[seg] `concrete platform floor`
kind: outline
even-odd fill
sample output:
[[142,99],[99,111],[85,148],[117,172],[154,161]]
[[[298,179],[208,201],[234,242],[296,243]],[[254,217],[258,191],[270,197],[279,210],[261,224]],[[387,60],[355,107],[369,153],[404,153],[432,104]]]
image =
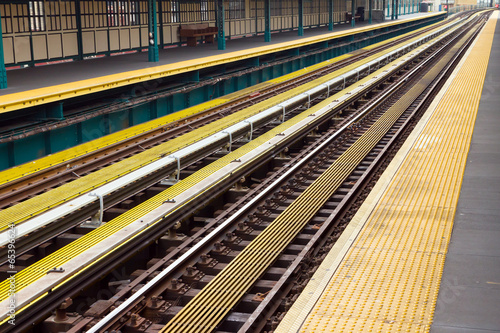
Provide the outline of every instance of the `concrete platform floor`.
[[452,234],[447,254],[431,332],[436,333],[447,333],[500,332],[500,106],[500,22],[497,21],[493,43],[473,134],[454,222]]

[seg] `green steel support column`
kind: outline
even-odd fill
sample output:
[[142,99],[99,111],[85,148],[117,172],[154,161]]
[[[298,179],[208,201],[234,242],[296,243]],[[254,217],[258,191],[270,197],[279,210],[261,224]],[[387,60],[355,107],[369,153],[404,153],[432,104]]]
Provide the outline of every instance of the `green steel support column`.
[[7,76],[4,59],[3,40],[3,36],[1,24],[1,14],[0,16],[0,89],[6,89],[7,87]]
[[354,27],[355,27],[355,17],[356,1],[354,0],[350,1],[352,2],[351,15],[352,13],[351,22],[351,26]]
[[218,39],[217,37],[218,43],[218,49],[221,50],[226,50],[225,32],[224,15],[225,17],[224,8],[224,4],[223,0],[217,0],[217,15]]
[[412,0],[412,8],[411,12],[413,15],[415,7],[414,2],[414,0]]
[[369,24],[372,24],[372,12],[373,0],[369,0]]
[[271,30],[270,26],[271,22],[270,1],[270,0],[264,0],[264,6],[265,26],[265,42],[270,42],[271,40]]
[[398,19],[398,16],[401,12],[401,1],[399,0],[397,0],[396,16],[395,18]]
[[333,0],[328,0],[328,4],[329,22],[329,31],[333,31]]
[[299,25],[298,30],[298,34],[299,36],[303,36],[304,35],[303,20],[303,0],[298,0],[298,11],[299,9],[298,17]]
[[156,0],[148,0],[148,29],[149,33],[148,48],[148,62],[159,62],[159,56],[157,36],[157,21],[156,4]]
[[82,30],[81,17],[81,13],[80,0],[75,0],[75,14],[77,30],[77,38],[78,58],[79,60],[83,60],[83,47]]

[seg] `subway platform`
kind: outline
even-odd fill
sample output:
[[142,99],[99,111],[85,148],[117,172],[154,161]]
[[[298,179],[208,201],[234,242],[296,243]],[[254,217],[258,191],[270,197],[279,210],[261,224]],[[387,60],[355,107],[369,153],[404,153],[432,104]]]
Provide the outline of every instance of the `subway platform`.
[[500,332],[500,241],[499,203],[500,199],[500,135],[498,129],[500,123],[499,98],[496,93],[499,88],[500,31],[499,12],[495,11],[481,33],[374,188],[367,199],[275,332]]

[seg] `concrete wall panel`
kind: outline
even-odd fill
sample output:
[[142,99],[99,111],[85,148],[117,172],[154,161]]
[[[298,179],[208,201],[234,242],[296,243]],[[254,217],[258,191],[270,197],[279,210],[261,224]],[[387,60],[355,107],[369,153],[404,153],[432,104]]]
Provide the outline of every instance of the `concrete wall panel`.
[[61,58],[63,56],[61,34],[50,34],[52,35],[48,35],[48,41],[47,46],[48,44],[49,59],[57,58]]
[[[38,60],[47,59],[47,36],[45,35],[39,35],[37,36],[33,36],[31,40],[33,41],[33,60]],[[24,52],[28,52],[30,51],[26,51]],[[59,50],[57,51],[60,51],[60,47]]]
[[14,51],[13,38],[9,38],[11,37],[7,38],[3,38],[4,58],[5,63],[8,64],[14,63]]
[[95,32],[93,31],[86,31],[82,33],[83,54],[91,54],[96,52],[95,45]]
[[63,56],[74,56],[78,55],[78,48],[77,33],[66,33],[62,35],[63,39]]

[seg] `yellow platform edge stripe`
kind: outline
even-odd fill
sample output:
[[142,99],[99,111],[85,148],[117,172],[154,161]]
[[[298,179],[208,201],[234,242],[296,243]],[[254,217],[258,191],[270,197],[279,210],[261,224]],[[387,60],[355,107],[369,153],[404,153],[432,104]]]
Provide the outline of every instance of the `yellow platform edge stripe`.
[[[311,331],[338,332],[384,332],[391,331],[424,332],[430,329],[447,248],[451,233],[455,211],[475,120],[490,54],[496,22],[499,16],[497,10],[442,90],[376,185],[362,206],[277,329],[276,332],[307,332]],[[423,201],[423,206],[418,206],[418,200]]]
[[437,12],[428,15],[386,23],[375,24],[367,28],[357,28],[351,29],[346,33],[339,32],[329,33],[319,36],[304,38],[299,41],[293,41],[228,53],[224,55],[219,55],[148,68],[120,73],[84,80],[26,91],[0,96],[0,113],[10,112],[24,108],[53,102],[132,84],[160,78],[218,65],[291,49],[357,33],[361,33],[382,27],[388,27],[402,23],[416,21],[444,14],[441,12]]

